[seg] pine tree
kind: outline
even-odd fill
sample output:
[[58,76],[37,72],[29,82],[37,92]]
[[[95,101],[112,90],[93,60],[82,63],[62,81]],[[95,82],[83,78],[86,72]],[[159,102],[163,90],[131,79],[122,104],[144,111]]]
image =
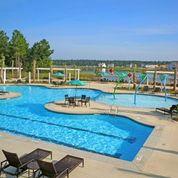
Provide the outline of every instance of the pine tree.
[[54,51],[50,49],[50,46],[48,41],[44,39],[40,41],[35,43],[30,50],[30,58],[31,64],[33,60],[36,60],[36,63],[38,67],[49,67],[51,66],[51,62],[52,62],[50,57],[51,55]]
[[24,64],[27,56],[28,55],[29,45],[26,40],[22,33],[20,31],[16,30],[14,30],[12,37],[12,39],[10,41],[10,54],[11,60],[14,60],[15,62],[15,66],[18,67],[22,64]]
[[9,41],[8,42],[9,39],[5,32],[2,30],[0,30],[0,60],[1,66],[3,62],[4,63],[8,56],[8,53]]

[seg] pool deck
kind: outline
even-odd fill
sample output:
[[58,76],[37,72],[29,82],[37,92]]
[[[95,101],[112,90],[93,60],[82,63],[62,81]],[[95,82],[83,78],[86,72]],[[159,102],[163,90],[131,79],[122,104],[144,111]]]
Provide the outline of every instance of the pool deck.
[[20,93],[12,92],[8,92],[10,93],[6,93],[0,94],[0,100],[3,99],[10,99],[19,97],[22,95]]
[[[91,107],[75,107],[77,108],[70,107],[62,108],[62,112],[73,113],[76,109],[75,114],[82,113],[104,113],[117,115],[123,115],[142,123],[155,126],[154,130],[144,145],[135,158],[132,162],[121,160],[97,154],[79,150],[47,142],[36,140],[29,138],[21,136],[15,136],[11,134],[0,132],[0,150],[4,149],[10,151],[16,152],[21,155],[30,151],[38,147],[48,149],[53,152],[53,158],[56,160],[60,159],[67,154],[71,154],[77,156],[85,158],[85,167],[76,169],[70,174],[70,178],[139,178],[145,178],[149,177],[156,178],[178,178],[178,122],[172,120],[169,115],[164,115],[161,113],[157,112],[153,109],[138,108],[116,107],[112,107],[104,104],[91,102]],[[113,91],[113,86],[106,84],[94,84],[94,82],[89,84],[94,88],[102,90],[106,92],[110,92]],[[60,101],[55,103],[49,103],[45,106],[52,107],[57,111],[60,107]],[[1,151],[0,153],[0,160],[5,159]],[[27,175],[23,175],[22,177],[27,177]]]
[[[84,86],[77,86],[77,88],[82,88],[93,89],[100,90],[104,92],[111,93],[113,93],[114,89],[114,88],[116,85],[116,83],[114,82],[101,82],[89,81],[91,82],[86,82],[88,83]],[[125,87],[122,89],[120,89],[116,90],[116,93],[133,93],[136,91],[132,89],[132,85],[130,88],[131,88],[130,90],[126,88],[129,88],[128,84],[123,84],[121,85]],[[56,86],[49,84],[51,85],[43,85],[51,88],[76,88],[76,86],[66,86],[60,85]],[[149,94],[164,96],[164,93],[155,93],[150,91]],[[175,97],[175,95],[172,95],[172,97]],[[168,89],[171,89],[169,86]],[[149,92],[144,92],[147,93]],[[150,87],[151,89],[151,86]]]
[[[56,101],[54,102],[53,102],[45,104],[45,108],[48,110],[59,113],[64,113],[68,114],[66,113],[75,114],[95,114],[106,113],[110,112],[112,108],[111,108],[107,105],[92,101],[90,103],[90,107],[87,103],[87,108],[85,105],[81,106],[80,104],[74,107],[72,106],[67,106],[69,105],[64,103],[66,102],[62,101]],[[113,111],[117,109],[116,107],[113,107]]]

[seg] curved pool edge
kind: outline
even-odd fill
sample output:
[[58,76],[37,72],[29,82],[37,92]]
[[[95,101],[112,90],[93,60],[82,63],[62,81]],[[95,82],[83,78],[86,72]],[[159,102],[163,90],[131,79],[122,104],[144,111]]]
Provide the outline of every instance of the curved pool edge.
[[[85,152],[91,154],[93,154],[97,156],[101,156],[101,158],[106,158],[111,160],[114,159],[118,161],[125,161],[131,163],[135,162],[135,158],[136,159],[139,154],[140,156],[140,150],[144,148],[144,146],[148,140],[152,138],[152,134],[153,134],[155,130],[155,126],[142,123],[139,122],[134,119],[127,116],[122,115],[110,114],[102,113],[97,115],[109,115],[119,117],[123,117],[128,120],[132,121],[140,125],[144,125],[143,126],[152,128],[152,130],[150,134],[145,141],[143,145],[142,145],[137,153],[134,158],[130,160],[124,159],[114,155],[105,153],[101,153],[93,150],[88,149],[84,147],[68,144],[64,142],[57,141],[52,139],[49,139],[45,137],[37,136],[29,134],[25,134],[25,133],[14,130],[11,130],[0,127],[0,133],[5,133],[14,136],[16,136],[24,138],[29,138],[35,141],[43,141],[50,144],[55,144],[61,147],[70,148],[78,151]],[[91,114],[85,114],[88,115],[93,115]]]
[[[67,87],[67,88],[62,87],[58,88],[60,87],[52,87],[47,85],[35,84],[25,85],[27,84],[20,84],[16,85],[12,84],[4,85],[0,84],[0,86],[20,86],[18,87],[23,86],[32,86],[43,87],[49,89],[74,89],[72,88]],[[131,107],[127,106],[115,105],[114,107],[122,109],[132,110],[132,108],[134,108],[134,110],[142,111],[143,110],[149,111],[153,111],[153,108],[155,111],[155,108],[142,107]],[[131,118],[133,120],[138,121],[138,123],[142,123],[146,125],[154,126],[154,127],[156,126],[149,123],[151,122],[140,121],[139,119]],[[106,103],[99,101],[95,102],[98,103],[102,105],[105,105],[107,107],[111,107],[114,105]],[[101,113],[86,113],[89,114],[103,114],[118,115],[117,113],[109,113],[103,112]],[[99,91],[103,93],[108,93],[110,92],[105,92],[101,90],[97,89],[87,88],[79,88],[81,89],[94,90]],[[118,114],[122,116],[130,117],[130,116],[123,114]],[[178,101],[178,98],[168,97],[169,98],[173,99]],[[61,112],[55,112],[58,113],[69,114],[71,113]],[[122,92],[124,93],[117,93],[120,94],[134,94],[132,93],[126,93]],[[154,94],[150,96],[154,96],[162,97],[164,96],[156,95],[155,95]],[[140,94],[143,95],[149,95],[147,94]],[[20,94],[19,98],[21,95],[21,93],[18,94]],[[52,101],[49,103],[53,102],[55,101]],[[72,113],[70,114],[74,114],[76,113]],[[48,111],[50,111],[49,108]],[[47,109],[46,107],[45,109]]]
[[19,97],[23,94],[16,92],[8,92],[10,93],[6,93],[2,95],[0,95],[0,100],[5,100],[14,99]]
[[[69,86],[60,86],[54,87],[49,84],[9,84],[3,85],[5,84],[0,84],[0,86],[32,86],[43,87],[49,89],[75,89],[75,87]],[[101,92],[101,94],[113,94],[113,92],[105,91],[103,89],[99,89],[93,88],[85,87],[81,86],[83,87],[78,87],[78,89],[94,90],[95,91]],[[116,105],[114,106],[122,107],[130,109],[131,108],[150,109],[155,109],[155,107],[148,107],[132,106],[126,106],[120,105]],[[164,95],[163,95],[159,93],[138,93],[138,95],[154,96],[157,97],[164,98]],[[122,91],[118,93],[115,94],[118,95],[122,95],[126,94],[129,95],[133,95],[134,93],[134,91],[128,91],[128,92],[120,90]],[[169,96],[168,94],[167,98],[175,100],[178,102],[178,97],[174,96]],[[101,101],[97,101],[97,102],[103,104],[107,104]],[[112,104],[109,104],[107,103],[108,106],[112,106]]]
[[155,125],[152,123],[140,120],[139,120],[136,118],[129,116],[126,114],[113,113],[109,112],[111,113],[107,112],[87,112],[89,113],[83,112],[79,113],[71,112],[58,111],[54,109],[52,109],[46,106],[46,105],[52,103],[50,102],[46,104],[45,103],[44,108],[50,112],[56,113],[58,114],[73,115],[109,115],[119,117],[123,117],[130,120],[134,122],[148,127],[152,127],[153,129],[157,127],[157,125]]
[[[58,86],[59,87],[55,87],[47,85],[41,85],[39,83],[38,87],[39,86],[45,87],[51,89],[72,89],[76,87],[67,86],[66,88],[64,87],[66,86],[62,87]],[[103,89],[99,89],[86,87],[78,87],[78,89],[85,89],[99,91],[103,93],[109,94],[113,94],[113,92],[105,91]],[[165,96],[159,93],[154,93],[156,94],[152,93],[138,93],[138,95],[147,95],[152,96],[163,97]],[[131,94],[135,94],[135,91],[127,91],[129,92],[123,91],[122,90],[118,93],[115,93],[116,95],[119,94],[117,95],[122,94],[129,94],[127,95]],[[167,96],[167,98],[178,100],[178,97],[174,96]],[[34,86],[36,86],[35,84]]]

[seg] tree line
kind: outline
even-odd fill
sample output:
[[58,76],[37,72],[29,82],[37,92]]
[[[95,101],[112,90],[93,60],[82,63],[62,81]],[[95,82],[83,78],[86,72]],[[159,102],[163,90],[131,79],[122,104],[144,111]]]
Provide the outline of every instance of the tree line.
[[2,30],[0,30],[0,66],[2,67],[6,66],[19,67],[21,66],[27,71],[31,70],[32,68],[33,61],[35,61],[37,66],[42,67],[50,67],[52,62],[50,56],[55,51],[51,49],[49,42],[45,39],[39,40],[41,41],[36,42],[30,47],[25,37],[19,30],[15,30],[13,31],[11,39],[7,36],[6,32]]
[[143,65],[152,64],[162,65],[163,64],[168,64],[173,61],[147,61],[131,60],[97,60],[83,59],[73,60],[75,59],[63,60],[65,59],[62,59],[58,60],[53,60],[53,64],[59,66],[71,65],[72,66],[98,66],[99,63],[105,63],[106,65],[113,64],[116,66],[122,66],[126,67],[127,66],[129,67],[131,63],[134,67],[135,63],[138,67],[142,67]]

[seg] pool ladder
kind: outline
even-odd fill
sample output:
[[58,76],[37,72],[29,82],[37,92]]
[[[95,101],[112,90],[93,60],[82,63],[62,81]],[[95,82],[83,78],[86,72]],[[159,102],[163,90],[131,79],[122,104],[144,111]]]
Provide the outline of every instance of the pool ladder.
[[118,114],[119,112],[119,107],[117,106],[111,105],[109,109],[109,113],[114,113]]

